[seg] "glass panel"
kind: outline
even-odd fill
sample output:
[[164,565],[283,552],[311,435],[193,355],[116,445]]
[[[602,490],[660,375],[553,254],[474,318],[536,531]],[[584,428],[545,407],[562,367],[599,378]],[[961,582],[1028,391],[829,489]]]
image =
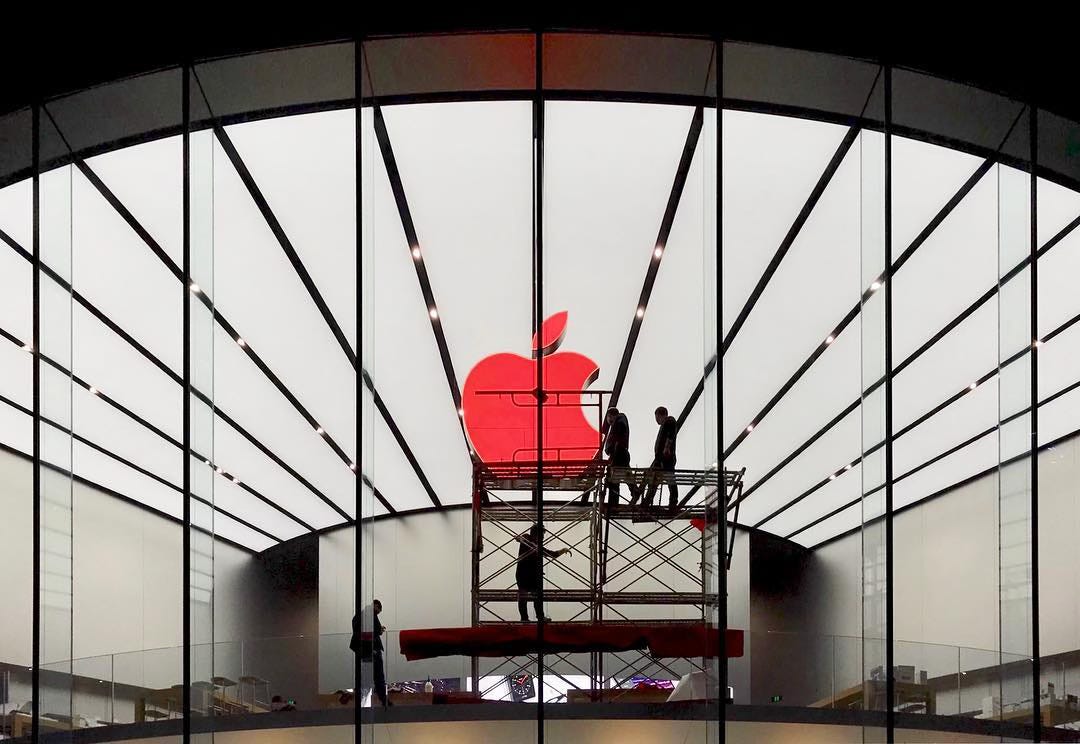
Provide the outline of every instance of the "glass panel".
[[[887,353],[889,328],[886,310],[889,293],[894,292],[889,270],[889,197],[890,159],[888,135],[865,129],[860,135],[860,158],[862,175],[861,214],[860,322],[861,326],[861,434],[862,616],[862,666],[863,710],[884,712],[891,706],[886,693],[889,670],[888,636],[889,550],[887,531],[887,458],[891,457],[887,411],[892,391]],[[884,94],[872,94],[873,104],[867,114],[874,120],[885,121],[884,100],[888,93],[883,72],[876,84]],[[890,733],[884,726],[864,726],[864,741],[885,741]]]
[[[706,471],[719,471],[722,475],[714,494],[705,498],[702,537],[702,566],[703,588],[707,598],[703,613],[707,632],[725,640],[705,649],[703,662],[708,682],[703,696],[706,706],[705,741],[718,741],[729,695],[728,655],[726,639],[728,623],[727,600],[728,547],[734,527],[729,521],[728,506],[740,493],[733,481],[730,491],[720,463],[722,432],[720,389],[722,371],[704,376],[702,444]],[[717,93],[719,70],[718,46],[714,44],[706,89],[712,91],[713,101],[704,110],[700,144],[701,172],[702,293],[701,297],[702,331],[701,347],[704,359],[717,359],[720,329],[722,325],[719,282],[722,248],[719,231],[719,194],[721,170],[719,127],[721,107]],[[742,632],[749,629],[735,623],[735,630]]]
[[634,36],[578,33],[552,33],[544,35],[544,83],[548,91],[570,90],[595,92],[604,91],[617,98],[619,94],[642,94],[655,97],[676,96],[700,99],[716,95],[716,78],[710,72],[710,66],[715,65],[713,41],[701,39],[639,35]]
[[0,189],[0,229],[3,233],[0,253],[0,326],[4,331],[0,346],[3,385],[0,402],[0,508],[5,516],[0,522],[0,563],[7,579],[4,611],[0,613],[0,713],[6,722],[4,734],[14,736],[29,734],[32,717],[32,675],[34,620],[34,538],[35,484],[32,417],[33,395],[33,320],[34,316],[32,248],[33,222],[32,179],[25,177],[31,166],[32,123],[29,109],[0,118],[0,160],[5,171],[22,173],[23,179]]
[[[1032,331],[1032,278],[1030,264],[1017,274],[1013,269],[1029,260],[1032,252],[1032,173],[1028,167],[998,166],[999,340],[998,398],[999,420],[999,521],[1000,642],[1002,674],[999,698],[1001,719],[1033,724],[1037,695],[1031,669],[1035,604],[1032,579],[1033,533],[1032,517],[1034,458],[1031,432],[1036,423],[1030,407],[1034,401],[1032,376],[1035,348]],[[1026,110],[1010,136],[1018,143],[1030,142],[1031,115]],[[1020,664],[1006,662],[1019,656]]]
[[[72,192],[75,167],[63,166],[40,174],[39,191],[39,279],[40,291],[38,307],[39,337],[35,345],[40,359],[39,397],[42,420],[39,429],[38,497],[40,549],[38,559],[40,590],[37,599],[39,606],[40,687],[36,715],[39,732],[56,732],[61,739],[69,739],[75,722],[75,683],[72,666],[73,602],[73,457],[73,407],[75,397],[97,394],[88,381],[75,381],[72,376],[72,301],[70,289],[73,276],[72,247]],[[45,111],[40,112],[39,151],[58,150],[63,140]],[[61,280],[53,283],[45,274],[50,268]]]
[[1072,225],[1078,211],[1076,193],[1061,176],[1076,172],[1080,151],[1080,126],[1040,110],[1038,114],[1038,241],[1040,256],[1038,263],[1038,337],[1048,340],[1038,348],[1038,393],[1040,400],[1038,475],[1038,522],[1039,580],[1038,613],[1041,665],[1040,695],[1044,710],[1050,708],[1050,724],[1057,728],[1074,728],[1080,678],[1071,652],[1080,646],[1080,615],[1075,604],[1078,547],[1073,526],[1080,515],[1078,487],[1080,480],[1080,443],[1074,433],[1078,426],[1073,392],[1048,401],[1055,394],[1072,386],[1077,376],[1077,348],[1073,331],[1058,331],[1080,312],[1077,294],[1066,286],[1076,273],[1080,235]]
[[[183,680],[156,707],[168,716],[173,704],[187,716],[202,717],[213,714],[206,690],[216,667],[214,638],[215,610],[214,534],[215,524],[213,506],[219,478],[215,442],[215,420],[213,409],[215,399],[213,299],[215,295],[214,255],[215,251],[214,208],[215,155],[212,130],[197,130],[189,134],[189,274],[183,278],[189,294],[186,342],[189,354],[191,391],[188,402],[188,426],[192,452],[185,457],[191,491],[188,505],[189,521],[185,526],[189,536],[188,571],[185,584],[191,645],[184,650],[189,667],[189,708],[185,711],[182,702]],[[205,99],[193,75],[189,74],[190,112],[205,109]]]
[[[552,619],[584,634],[587,620],[602,624],[609,635],[659,625],[665,635],[683,641],[669,650],[548,654],[545,685],[573,704],[696,701],[703,716],[684,728],[689,741],[707,741],[710,715],[716,717],[715,662],[710,645],[714,609],[701,596],[720,570],[718,517],[716,383],[705,398],[705,368],[716,349],[716,250],[715,239],[716,119],[701,106],[593,101],[548,101],[545,105],[542,294],[545,320],[565,311],[565,339],[546,367],[545,468],[563,468],[576,459],[606,465],[605,481],[574,493],[549,480],[544,494],[549,548],[573,551],[547,561],[544,579]],[[591,86],[702,94],[709,88],[709,43],[562,35],[547,40],[554,88],[578,85],[565,77],[581,46],[593,43],[608,69],[595,68]],[[695,79],[683,86],[645,79],[617,60],[636,47],[638,71],[643,60],[669,59],[671,75]],[[570,429],[566,406],[574,406],[578,429]],[[621,67],[626,74],[621,81],[605,77]]]
[[[355,533],[345,527],[358,516],[357,397],[357,139],[355,110],[346,105],[354,95],[354,45],[334,44],[197,64],[192,77],[192,260],[192,344],[193,376],[191,465],[197,489],[192,505],[193,714],[212,717],[354,706],[356,689],[350,633],[355,609]],[[258,120],[246,121],[233,115],[254,107],[264,109]]]

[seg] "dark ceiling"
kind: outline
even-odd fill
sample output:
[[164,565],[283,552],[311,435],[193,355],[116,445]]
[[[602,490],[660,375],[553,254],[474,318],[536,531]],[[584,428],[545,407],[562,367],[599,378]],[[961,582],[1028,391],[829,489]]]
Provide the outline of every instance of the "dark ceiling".
[[[505,28],[571,28],[709,34],[716,27],[703,11],[643,4],[638,10],[612,9],[594,4],[587,9],[542,14],[505,10],[441,10],[415,5],[402,12],[361,15],[357,8],[329,13],[308,6],[309,15],[297,16],[294,6],[269,4],[238,15],[211,4],[167,3],[144,6],[137,12],[119,10],[63,21],[60,7],[45,7],[36,21],[8,24],[0,55],[4,76],[0,91],[0,110],[11,110],[34,100],[192,59],[348,37],[359,31],[369,34]],[[1073,119],[1080,119],[1080,100],[1072,73],[1075,66],[1073,26],[1066,18],[1055,20],[1037,6],[1003,4],[949,17],[940,7],[890,2],[843,7],[832,3],[804,4],[794,11],[769,4],[766,12],[724,8],[720,30],[724,37],[878,59],[930,72],[1028,100]],[[1028,20],[1024,12],[1029,9],[1040,18]]]

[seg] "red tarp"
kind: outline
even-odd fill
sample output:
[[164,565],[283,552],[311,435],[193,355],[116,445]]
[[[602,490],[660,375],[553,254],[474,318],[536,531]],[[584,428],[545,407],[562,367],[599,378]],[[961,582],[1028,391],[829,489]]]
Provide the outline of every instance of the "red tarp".
[[[653,657],[664,658],[717,656],[720,644],[720,629],[708,628],[703,624],[633,625],[617,624],[547,623],[544,627],[543,651],[547,653],[560,652],[619,652],[633,650],[648,650]],[[409,661],[442,656],[469,656],[492,657],[521,655],[540,651],[538,627],[534,624],[516,623],[475,627],[402,630],[399,635],[400,650]],[[742,657],[743,653],[743,634],[741,630],[728,629],[726,648],[728,658]]]

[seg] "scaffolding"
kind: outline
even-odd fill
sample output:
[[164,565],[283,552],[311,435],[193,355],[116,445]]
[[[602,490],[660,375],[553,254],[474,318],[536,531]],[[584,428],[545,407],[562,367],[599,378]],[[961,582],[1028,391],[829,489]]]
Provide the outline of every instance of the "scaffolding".
[[[570,557],[543,558],[545,582],[541,601],[559,606],[560,622],[668,626],[677,634],[680,625],[717,623],[723,605],[717,591],[720,555],[729,568],[733,542],[727,539],[726,510],[740,501],[743,471],[723,471],[722,480],[716,469],[660,471],[647,468],[617,468],[596,457],[590,460],[562,460],[542,463],[530,462],[473,463],[472,626],[517,622],[505,616],[507,605],[514,607],[520,598],[532,602],[536,595],[519,592],[514,583],[520,536],[540,519],[547,528],[546,547],[570,547]],[[680,670],[705,671],[707,658],[669,660],[650,657],[646,651],[630,652],[628,657],[595,651],[586,654],[546,652],[545,658],[588,679],[588,697],[610,700],[635,677],[652,678],[654,670],[678,680]],[[672,482],[685,494],[673,509],[625,503],[626,492],[663,491]],[[502,677],[537,667],[536,654],[504,658],[484,675]],[[586,690],[546,664],[544,673],[563,680],[570,689]],[[472,657],[473,689],[485,694],[480,685],[480,659]],[[621,499],[608,499],[615,487],[624,492]],[[605,656],[615,658],[614,668],[605,669]]]

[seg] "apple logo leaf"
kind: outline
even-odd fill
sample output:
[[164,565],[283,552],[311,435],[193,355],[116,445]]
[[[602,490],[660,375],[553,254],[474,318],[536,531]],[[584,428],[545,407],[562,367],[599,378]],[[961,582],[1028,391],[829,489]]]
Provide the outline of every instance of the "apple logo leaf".
[[[548,317],[544,322],[541,329],[542,353],[548,355],[556,351],[563,341],[568,321],[568,311],[561,311]],[[536,333],[532,339],[532,357],[536,357],[538,347]]]

